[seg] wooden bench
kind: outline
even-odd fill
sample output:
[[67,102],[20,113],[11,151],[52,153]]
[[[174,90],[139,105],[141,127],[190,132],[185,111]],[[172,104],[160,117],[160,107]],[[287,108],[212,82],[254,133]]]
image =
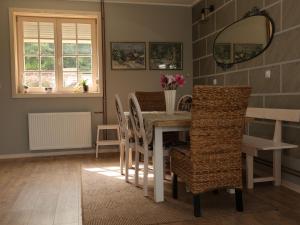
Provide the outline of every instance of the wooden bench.
[[[243,141],[242,152],[246,153],[246,161],[247,181],[247,185],[248,189],[253,189],[254,183],[261,182],[265,182],[274,181],[274,186],[279,186],[281,183],[281,158],[282,150],[289,149],[297,148],[297,145],[290,144],[282,142],[282,121],[295,122],[300,122],[300,110],[282,109],[258,108],[248,108],[247,111],[246,116],[251,118],[272,120],[276,121],[275,126],[273,140],[245,135],[244,134]],[[273,151],[273,176],[267,177],[254,178],[253,172],[253,165],[254,157],[258,157],[258,151]]]

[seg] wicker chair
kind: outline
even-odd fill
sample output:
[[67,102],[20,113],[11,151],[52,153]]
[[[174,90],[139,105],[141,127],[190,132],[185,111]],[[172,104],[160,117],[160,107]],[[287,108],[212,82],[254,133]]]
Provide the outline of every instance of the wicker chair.
[[[115,97],[115,106],[119,125],[120,137],[121,142],[120,153],[120,166],[121,174],[123,174],[124,162],[125,161],[125,177],[125,181],[128,182],[128,172],[129,168],[132,164],[132,150],[134,147],[133,133],[131,129],[129,128],[132,128],[131,123],[131,121],[126,119],[123,108],[120,98],[118,94],[116,94]],[[125,159],[124,161],[124,154],[125,155]]]
[[177,175],[189,186],[194,196],[193,202],[194,204],[194,215],[197,217],[201,216],[200,197],[201,193],[222,188],[235,188],[236,206],[237,211],[243,211],[242,192],[242,174],[241,147],[245,114],[251,89],[248,87],[227,87],[205,86],[195,86],[193,90],[192,117],[192,121],[190,133],[191,144],[189,150],[177,149],[172,149],[171,154],[171,170],[173,173],[173,197],[177,199]]
[[164,92],[145,92],[137,91],[139,92],[135,92],[136,97],[138,100],[141,110],[142,111],[166,111],[165,99]]

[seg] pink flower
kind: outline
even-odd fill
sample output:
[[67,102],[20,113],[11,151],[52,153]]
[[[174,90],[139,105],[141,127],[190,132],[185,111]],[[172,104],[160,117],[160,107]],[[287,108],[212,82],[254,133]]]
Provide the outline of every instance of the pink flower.
[[181,87],[185,84],[185,80],[183,75],[179,74],[176,74],[175,77],[177,83],[179,87]]
[[169,75],[171,74],[161,74],[160,81],[161,87],[165,90],[175,90],[178,88],[176,87],[181,87],[185,84],[185,80],[183,75],[181,74]]
[[161,74],[160,81],[161,87],[164,89],[168,83],[168,78],[163,74]]

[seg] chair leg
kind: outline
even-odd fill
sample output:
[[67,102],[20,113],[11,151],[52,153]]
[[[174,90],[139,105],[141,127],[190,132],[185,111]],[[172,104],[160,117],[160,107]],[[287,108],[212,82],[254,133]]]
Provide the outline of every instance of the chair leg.
[[197,217],[201,217],[202,214],[201,209],[201,203],[200,194],[197,194],[193,196],[194,213],[194,216]]
[[128,144],[125,144],[124,148],[125,146],[125,181],[128,182],[129,172],[129,148]]
[[120,152],[120,165],[121,175],[124,175],[123,168],[124,170],[124,158],[125,150],[125,146],[124,144],[120,144],[119,146]]
[[186,184],[185,187],[186,192],[190,192],[190,188],[189,185]]
[[163,157],[163,175],[164,181],[166,178],[166,159],[167,158]]
[[242,190],[240,189],[235,189],[235,196],[236,206],[236,210],[240,212],[243,212],[243,197]]
[[178,197],[178,179],[176,174],[173,174],[172,177],[172,195],[174,199],[177,199]]
[[100,132],[99,126],[97,129],[96,143],[96,158],[98,158],[99,145],[98,144]]
[[98,156],[99,146],[97,143],[96,148],[96,157],[98,160]]
[[132,160],[132,154],[133,152],[132,147],[131,149],[130,146],[128,151],[129,151],[128,155],[129,153],[128,160],[128,167],[131,168],[132,168],[132,163],[133,165]]
[[144,188],[143,186],[144,190],[144,196],[147,197],[148,195],[148,162],[149,158],[148,158],[147,154],[144,154],[144,174],[143,179],[144,185],[143,183]]
[[138,186],[139,176],[139,153],[136,149],[135,151],[135,185]]

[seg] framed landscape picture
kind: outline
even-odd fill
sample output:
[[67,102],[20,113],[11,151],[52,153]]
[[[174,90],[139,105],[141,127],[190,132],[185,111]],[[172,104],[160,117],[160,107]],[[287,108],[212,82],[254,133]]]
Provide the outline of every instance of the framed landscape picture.
[[183,68],[183,44],[179,42],[150,42],[149,45],[149,64],[150,70],[182,70]]
[[146,68],[146,43],[144,42],[111,42],[111,69],[114,70],[145,70]]
[[217,60],[217,62],[224,63],[233,63],[233,57],[232,44],[228,43],[216,43],[214,47],[214,55]]
[[253,58],[258,55],[262,51],[264,47],[263,44],[249,43],[245,43],[243,44],[234,44],[234,58],[235,62],[240,62]]

